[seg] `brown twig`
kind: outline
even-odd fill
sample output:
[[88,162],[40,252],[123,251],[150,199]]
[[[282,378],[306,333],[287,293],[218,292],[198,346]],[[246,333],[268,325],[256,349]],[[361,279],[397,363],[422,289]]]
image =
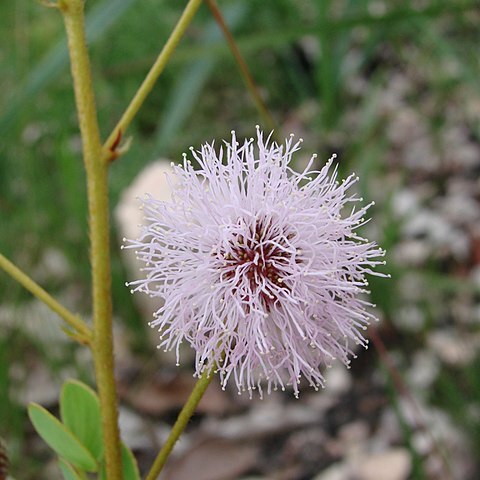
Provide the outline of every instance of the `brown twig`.
[[413,408],[416,418],[412,418],[415,429],[422,431],[427,433],[432,441],[433,448],[437,455],[441,460],[451,479],[454,479],[452,467],[443,447],[428,427],[418,404],[410,389],[395,366],[381,338],[374,327],[370,331],[370,337],[374,346],[378,353],[382,362],[387,369],[391,377],[395,387],[399,394],[409,402]]
[[222,31],[230,49],[236,62],[242,77],[255,105],[267,128],[273,131],[277,131],[276,124],[273,118],[269,112],[259,92],[258,88],[248,67],[241,53],[231,32],[228,27],[222,14],[215,0],[207,0],[206,2],[212,14]]

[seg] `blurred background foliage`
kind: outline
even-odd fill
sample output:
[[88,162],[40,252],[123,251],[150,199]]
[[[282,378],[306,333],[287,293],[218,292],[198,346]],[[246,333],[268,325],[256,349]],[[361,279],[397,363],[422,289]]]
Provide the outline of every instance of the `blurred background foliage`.
[[[279,137],[293,132],[304,138],[304,155],[317,152],[323,161],[337,151],[342,174],[355,170],[361,177],[360,189],[366,200],[376,200],[367,234],[387,249],[392,281],[372,280],[372,295],[384,320],[378,329],[396,366],[421,402],[443,410],[468,439],[472,452],[480,450],[480,329],[480,192],[478,176],[480,169],[480,9],[477,1],[404,0],[220,0],[219,5],[253,75],[265,103],[278,124]],[[61,15],[35,1],[0,2],[0,250],[68,306],[88,316],[90,299],[85,180]],[[207,140],[228,138],[231,128],[240,136],[250,136],[261,120],[248,94],[235,63],[207,7],[201,7],[180,46],[129,131],[134,140],[128,153],[111,167],[111,202],[115,207],[123,190],[144,167],[158,158],[179,159],[182,152]],[[85,7],[101,130],[105,139],[135,92],[177,20],[185,2],[166,0],[88,0]],[[30,432],[20,392],[39,361],[48,367],[58,385],[66,372],[90,380],[89,365],[83,352],[69,344],[45,348],[44,335],[56,344],[58,335],[42,320],[49,315],[20,287],[0,273],[0,435],[8,440],[14,475],[20,478],[36,478],[36,455],[28,455]],[[120,256],[118,234],[112,233],[114,305],[117,320],[129,333],[129,349],[148,358],[155,352],[145,333],[145,325],[124,285],[126,277]],[[412,478],[429,478],[417,451],[418,463]],[[364,361],[385,365],[371,350]],[[402,395],[392,382],[391,402],[397,402]],[[414,450],[407,427],[404,443]],[[424,370],[427,380],[414,376]]]

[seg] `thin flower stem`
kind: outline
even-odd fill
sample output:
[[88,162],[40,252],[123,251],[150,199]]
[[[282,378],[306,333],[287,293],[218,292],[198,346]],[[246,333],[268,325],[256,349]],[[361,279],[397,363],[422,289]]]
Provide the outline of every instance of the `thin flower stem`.
[[93,311],[93,320],[94,332],[92,348],[96,377],[102,415],[102,424],[107,476],[108,480],[122,480],[122,469],[117,400],[115,385],[112,328],[111,283],[109,241],[108,170],[102,159],[102,150],[92,82],[90,63],[85,36],[84,9],[84,0],[61,0],[60,9],[63,14],[67,35],[77,110],[82,140],[84,162],[87,176],[87,187],[91,252]]
[[117,158],[116,149],[121,138],[125,136],[125,132],[144,102],[146,98],[153,88],[156,82],[163,71],[167,63],[202,2],[202,0],[189,0],[187,5],[175,27],[149,72],[117,124],[114,128],[103,147],[103,159],[107,163]]
[[276,131],[276,124],[269,112],[263,100],[260,95],[256,84],[246,62],[241,53],[231,32],[228,27],[220,10],[218,7],[216,0],[207,0],[206,2],[212,14],[222,31],[237,64],[242,77],[255,105],[267,128]]
[[165,464],[167,459],[180,435],[184,430],[214,376],[213,368],[205,371],[198,380],[190,396],[181,411],[165,443],[156,458],[145,480],[156,480]]
[[13,278],[36,297],[47,305],[52,311],[56,313],[69,325],[78,333],[77,339],[82,343],[89,344],[92,338],[92,333],[91,329],[79,316],[74,314],[62,305],[27,275],[0,253],[0,267]]

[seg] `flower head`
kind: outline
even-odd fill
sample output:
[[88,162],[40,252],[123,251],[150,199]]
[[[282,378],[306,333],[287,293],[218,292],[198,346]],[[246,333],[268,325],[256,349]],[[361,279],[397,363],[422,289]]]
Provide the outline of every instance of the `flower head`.
[[348,366],[353,344],[368,345],[362,333],[373,316],[367,309],[370,305],[363,297],[367,283],[365,274],[377,274],[372,269],[384,253],[377,245],[358,236],[354,231],[365,223],[364,216],[370,205],[356,209],[353,204],[363,200],[347,191],[359,179],[353,174],[339,183],[333,156],[319,171],[312,169],[316,158],[314,154],[303,172],[298,173],[290,167],[292,155],[299,150],[301,141],[295,141],[292,136],[281,146],[264,137],[257,126],[257,140],[251,139],[240,145],[232,131],[232,140],[216,152],[213,143],[191,151],[200,168],[195,168],[184,153],[183,164],[173,166],[172,202],[165,202],[146,196],[142,203],[147,224],[138,240],[127,240],[127,248],[135,248],[138,258],[143,261],[145,278],[131,282],[132,292],[141,291],[164,300],[150,325],[160,330],[160,349],[176,349],[178,360],[181,344],[185,339],[196,351],[196,374],[216,364],[223,388],[232,377],[240,392],[266,386],[268,390],[291,385],[297,396],[301,376],[316,389],[324,384],[323,368],[337,358]]

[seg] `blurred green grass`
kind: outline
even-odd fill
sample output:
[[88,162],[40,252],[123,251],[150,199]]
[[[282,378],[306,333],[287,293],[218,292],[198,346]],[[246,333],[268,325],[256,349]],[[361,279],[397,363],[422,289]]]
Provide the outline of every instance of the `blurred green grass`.
[[[480,40],[478,2],[468,1],[383,2],[378,0],[306,1],[225,0],[219,3],[273,115],[284,129],[297,128],[305,137],[305,150],[319,152],[322,159],[339,150],[342,172],[354,170],[362,176],[360,188],[364,198],[378,200],[375,215],[380,219],[379,244],[392,251],[401,234],[389,201],[389,193],[371,189],[389,173],[385,158],[391,147],[383,117],[377,106],[378,92],[391,82],[392,73],[412,64],[408,57],[417,55],[419,75],[440,111],[454,93],[466,87],[480,95],[478,46]],[[61,292],[66,281],[78,289],[76,310],[89,304],[88,241],[84,176],[62,22],[58,13],[30,0],[0,3],[0,133],[0,250],[27,271],[38,265],[47,247],[63,252],[72,267],[67,279],[46,278],[44,286],[54,293]],[[241,135],[249,136],[259,119],[222,37],[206,8],[201,8],[181,45],[129,131],[134,140],[129,152],[111,167],[111,201],[114,207],[123,189],[145,165],[159,157],[176,158],[191,145],[227,136],[233,127]],[[184,2],[149,0],[92,0],[87,2],[88,28],[101,131],[107,137],[175,24]],[[6,380],[0,394],[0,410],[14,412],[0,427],[0,435],[20,441],[24,434],[24,413],[8,396],[8,365],[18,358],[16,352],[33,347],[21,332],[21,325],[1,335],[0,379]],[[115,314],[131,329],[135,339],[133,347],[142,350],[145,338],[143,323],[123,285],[125,276],[115,231],[112,236]],[[469,388],[459,388],[465,381],[459,376],[443,372],[437,387],[443,408],[457,416],[480,392],[478,361],[464,370]],[[398,283],[406,271],[391,261],[388,269],[395,278],[388,284],[372,280],[372,296],[388,320],[403,302],[398,293]],[[435,262],[421,273],[435,295],[468,289],[478,296],[478,288],[445,272]],[[0,273],[1,304],[19,304],[30,298],[28,294]],[[369,83],[360,96],[351,93],[351,80],[359,75]],[[470,123],[472,135],[480,140],[479,118]],[[348,130],[348,119],[353,113],[359,119],[355,130]],[[432,137],[442,117],[431,118]],[[450,61],[457,65],[453,75],[444,66]],[[480,444],[478,433],[471,435],[478,451]],[[468,427],[465,418],[458,421]]]

